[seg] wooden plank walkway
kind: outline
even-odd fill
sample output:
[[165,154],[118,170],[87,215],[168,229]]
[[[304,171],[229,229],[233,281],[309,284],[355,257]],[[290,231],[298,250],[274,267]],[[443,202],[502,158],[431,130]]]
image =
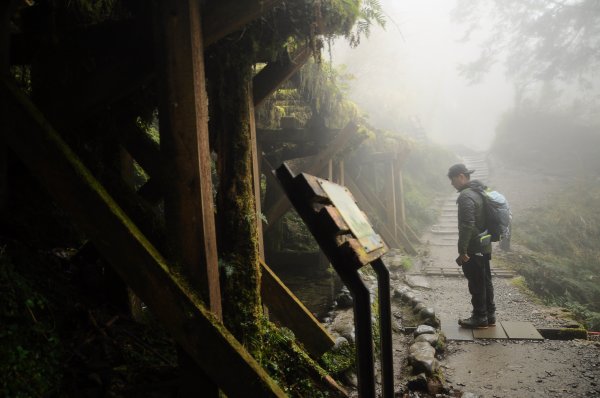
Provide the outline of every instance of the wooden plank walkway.
[[494,326],[489,327],[486,329],[471,329],[463,328],[459,326],[456,319],[442,318],[441,325],[441,329],[448,340],[461,341],[472,341],[475,339],[489,339],[512,340],[544,340],[544,338],[537,330],[532,323],[528,322],[505,321],[499,322]]
[[[461,268],[457,267],[450,267],[430,266],[424,268],[422,272],[426,275],[431,276],[458,277],[464,276]],[[492,268],[491,271],[492,275],[496,277],[501,277],[510,278],[516,275],[514,271],[509,269],[499,268]]]

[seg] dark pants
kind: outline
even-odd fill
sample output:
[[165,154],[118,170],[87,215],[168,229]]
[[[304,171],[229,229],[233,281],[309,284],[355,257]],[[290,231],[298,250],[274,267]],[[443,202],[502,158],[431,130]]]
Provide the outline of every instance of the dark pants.
[[486,255],[482,256],[472,255],[468,262],[464,263],[462,267],[464,274],[468,281],[468,285],[469,291],[472,297],[471,301],[473,308],[473,315],[477,317],[486,317],[494,314],[496,309],[494,301],[494,293],[490,265],[490,255]]

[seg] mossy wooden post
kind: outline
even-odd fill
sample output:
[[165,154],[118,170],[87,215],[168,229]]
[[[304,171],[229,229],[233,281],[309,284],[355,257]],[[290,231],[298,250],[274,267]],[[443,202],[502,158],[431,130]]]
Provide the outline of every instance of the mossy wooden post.
[[248,100],[249,112],[249,122],[251,145],[251,150],[253,181],[253,190],[255,202],[255,211],[257,219],[257,238],[258,242],[260,259],[264,262],[265,256],[264,241],[262,223],[261,190],[261,157],[260,148],[258,144],[257,138],[255,118],[255,111],[253,97],[250,90]]
[[258,323],[262,313],[260,294],[260,274],[258,236],[258,221],[254,194],[252,151],[253,147],[250,110],[251,86],[251,57],[245,50],[249,44],[242,41],[231,45],[221,45],[212,56],[210,80],[212,86],[210,102],[211,106],[211,126],[217,133],[217,169],[219,181],[217,196],[217,217],[219,258],[222,263],[223,313],[224,323],[241,342],[249,348],[251,352],[259,349],[259,342],[254,338],[259,335]]
[[[161,156],[163,167],[165,202],[165,214],[170,255],[194,290],[198,291],[204,302],[217,317],[221,319],[221,304],[213,204],[208,129],[208,101],[206,96],[200,2],[192,0],[158,1],[157,31],[160,84],[159,113]],[[218,396],[218,388],[181,349],[180,360],[183,379],[181,393],[189,395]]]
[[[10,19],[11,1],[2,1],[0,4],[0,77],[6,77],[9,75],[10,55]],[[4,141],[0,136],[0,217],[6,209],[6,205],[8,192],[7,179],[7,149]],[[9,128],[8,117],[6,110],[5,98],[0,98],[0,130],[6,130]]]

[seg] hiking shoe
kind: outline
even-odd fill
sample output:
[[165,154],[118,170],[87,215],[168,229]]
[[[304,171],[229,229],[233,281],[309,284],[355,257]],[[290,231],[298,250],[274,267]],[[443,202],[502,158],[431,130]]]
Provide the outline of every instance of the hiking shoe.
[[462,327],[472,329],[484,329],[488,327],[488,321],[486,317],[479,317],[471,316],[470,318],[464,319],[459,319],[458,324]]
[[496,318],[495,314],[493,315],[488,315],[487,320],[488,326],[495,326],[496,324]]

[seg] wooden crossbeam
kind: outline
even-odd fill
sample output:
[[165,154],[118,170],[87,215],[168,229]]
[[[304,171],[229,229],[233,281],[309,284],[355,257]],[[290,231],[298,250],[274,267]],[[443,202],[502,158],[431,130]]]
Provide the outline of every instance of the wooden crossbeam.
[[[351,121],[342,129],[329,145],[328,145],[318,154],[314,158],[310,165],[306,166],[306,170],[294,170],[299,173],[304,172],[310,174],[318,174],[327,166],[330,159],[345,146],[357,130],[357,125]],[[283,194],[279,199],[269,210],[266,216],[268,223],[265,230],[267,230],[292,207],[288,198]]]
[[287,62],[269,62],[253,79],[253,93],[255,106],[258,106],[282,84],[292,76],[306,63],[309,58],[311,53],[310,49],[306,46],[296,51]]
[[[10,100],[8,112],[19,121],[16,131],[3,137],[32,173],[50,193],[56,202],[69,212],[81,229],[92,239],[99,250],[115,268],[117,272],[162,322],[171,335],[228,396],[235,397],[259,396],[263,397],[282,397],[286,396],[253,358],[204,305],[199,297],[186,286],[186,282],[170,272],[167,262],[139,230],[24,94],[12,84],[3,79],[0,85],[0,94]],[[230,382],[233,374],[237,382]]]
[[203,17],[202,23],[203,25],[203,33],[205,46],[208,46],[216,42],[220,39],[236,31],[240,30],[249,23],[267,13],[276,5],[283,2],[280,0],[248,0],[244,1],[234,0],[222,0],[220,1],[208,1],[202,11]]
[[302,303],[285,285],[270,268],[261,260],[262,272],[261,294],[271,313],[279,323],[285,326],[290,325],[302,325],[302,327],[295,327],[292,329],[298,339],[315,358],[319,358],[334,345],[334,341],[330,335],[319,322]]

